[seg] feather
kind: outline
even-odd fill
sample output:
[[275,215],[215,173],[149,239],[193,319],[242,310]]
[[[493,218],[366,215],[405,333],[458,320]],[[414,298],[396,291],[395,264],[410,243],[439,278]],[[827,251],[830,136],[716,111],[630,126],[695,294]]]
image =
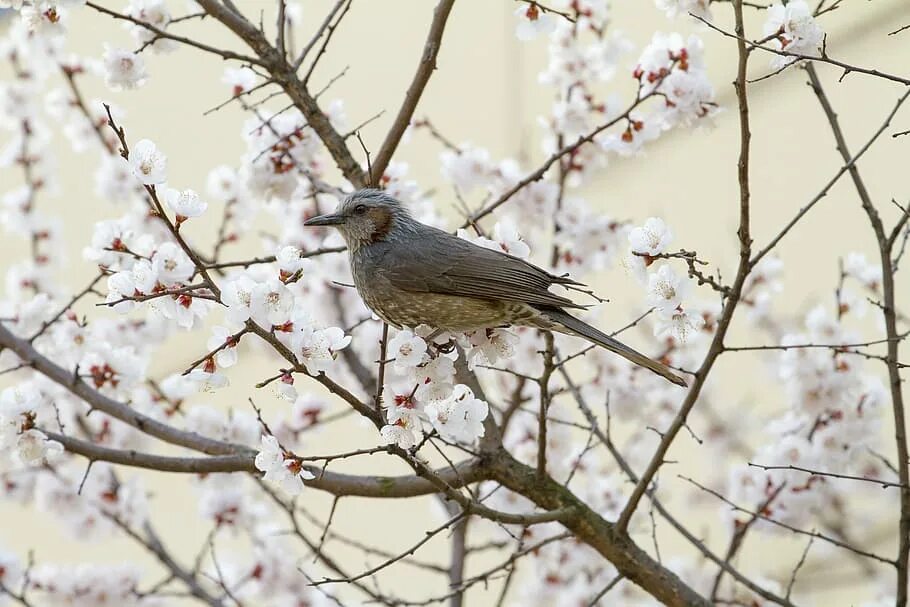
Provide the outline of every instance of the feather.
[[557,276],[511,255],[482,247],[437,229],[417,223],[416,234],[408,235],[421,245],[419,253],[396,242],[385,248],[377,265],[382,268],[383,275],[394,287],[411,292],[426,292],[484,299],[511,301],[537,305],[582,309],[586,307],[548,290],[554,284],[581,284],[562,276]]
[[597,329],[561,310],[544,308],[539,310],[545,317],[563,328],[562,332],[582,337],[595,344],[619,355],[635,364],[646,368],[675,384],[684,387],[688,386],[686,381],[674,373],[666,366],[642,354],[605,334]]

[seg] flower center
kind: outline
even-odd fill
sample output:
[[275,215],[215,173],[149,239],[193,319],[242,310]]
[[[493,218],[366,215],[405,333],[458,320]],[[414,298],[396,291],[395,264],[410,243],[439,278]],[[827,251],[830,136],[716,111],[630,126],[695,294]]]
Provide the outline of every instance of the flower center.
[[668,282],[663,282],[658,285],[657,292],[665,299],[669,300],[673,299],[676,295],[676,291]]

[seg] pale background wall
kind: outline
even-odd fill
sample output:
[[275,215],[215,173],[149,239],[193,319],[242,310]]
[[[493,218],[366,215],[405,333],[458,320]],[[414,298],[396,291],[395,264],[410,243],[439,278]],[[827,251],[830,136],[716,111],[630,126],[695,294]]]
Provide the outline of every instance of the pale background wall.
[[[735,50],[728,39],[681,21],[667,21],[648,0],[615,1],[615,22],[640,48],[655,30],[698,30],[705,40],[711,76],[724,111],[713,130],[676,132],[651,145],[645,157],[616,161],[586,190],[590,200],[614,217],[639,219],[656,214],[673,226],[677,245],[695,249],[732,276],[736,258],[737,191],[735,166],[739,143],[733,89]],[[515,2],[460,0],[455,6],[436,71],[416,116],[428,116],[449,137],[487,147],[495,158],[513,154],[540,159],[536,117],[549,108],[550,90],[537,84],[536,75],[546,58],[545,43],[521,44],[513,36]],[[110,94],[101,83],[86,79],[89,95],[113,100],[128,111],[125,122],[132,138],[150,137],[169,154],[169,181],[202,191],[207,170],[218,164],[235,164],[242,150],[239,110],[232,106],[203,119],[202,112],[227,97],[220,79],[224,63],[192,50],[169,56],[149,57],[150,82],[140,91]],[[827,126],[801,71],[792,69],[788,74],[752,86],[754,236],[760,246],[835,173],[841,164]],[[377,148],[406,87],[421,49],[433,4],[411,0],[356,2],[317,73],[317,82],[351,66],[327,98],[343,97],[351,125],[384,108],[387,114],[363,130],[366,145]],[[845,178],[813,212],[814,217],[785,240],[780,250],[786,262],[785,287],[777,308],[793,314],[832,297],[837,255],[853,250],[875,253],[873,243],[851,185]],[[910,21],[910,5],[904,0],[880,0],[874,3],[847,0],[841,9],[824,17],[829,54],[903,75],[910,65],[910,34],[887,37],[887,32]],[[38,198],[41,209],[64,217],[66,247],[75,260],[60,279],[75,289],[95,273],[80,255],[96,221],[117,213],[93,194],[94,155],[74,155],[60,136],[61,196]],[[124,539],[88,545],[76,544],[38,513],[0,501],[0,545],[23,554],[33,547],[39,560],[150,562],[146,554]],[[435,518],[429,500],[386,502],[343,499],[336,516],[348,532],[393,548],[410,544],[421,531],[413,522]],[[901,87],[854,74],[835,85],[836,71],[819,68],[854,150],[865,141],[891,107]],[[755,407],[767,414],[785,407],[761,359],[746,356],[721,360],[712,382],[718,407]],[[162,474],[145,474],[154,496],[153,511],[166,542],[187,559],[206,532],[184,483]],[[907,199],[907,142],[885,136],[860,164],[876,200]],[[74,21],[73,51],[100,57],[103,40],[130,47],[132,42],[121,26],[86,9]],[[424,188],[439,186],[438,145],[419,134],[398,153]],[[798,543],[750,541],[741,567],[770,560],[789,571]],[[619,271],[599,285],[623,320],[640,300],[640,294]],[[315,440],[314,451],[360,445],[376,439],[358,426],[339,427]],[[871,590],[844,576],[839,584],[818,589],[819,604],[847,605]],[[674,454],[679,472],[703,476],[705,458],[683,435]],[[203,346],[198,341],[177,338],[167,359],[155,362],[156,371],[171,371]],[[231,377],[234,386],[249,386],[272,371],[263,361],[246,362]],[[389,584],[405,582],[417,597],[428,581],[408,568],[394,568],[380,579]],[[24,254],[23,242],[0,238],[0,271]],[[306,30],[312,29],[332,3],[325,0],[303,1]],[[230,40],[219,28],[207,24],[191,27],[216,45]],[[705,528],[717,510],[691,511],[695,529]],[[247,391],[238,387],[234,401],[205,397],[212,404],[242,406]],[[430,560],[444,561],[445,543],[433,542],[427,549]],[[667,552],[682,544],[665,526],[660,535]],[[273,3],[243,0],[237,3],[251,15]],[[388,463],[370,457],[360,469],[390,472]],[[0,171],[0,190],[11,189],[19,175]],[[328,501],[311,491],[305,497],[324,515]],[[473,590],[471,603],[486,606],[494,595]],[[256,400],[266,407],[284,407],[276,398],[259,393]],[[349,552],[337,551],[355,572],[363,563]],[[755,76],[766,72],[767,57],[755,54]],[[727,539],[715,529],[707,535],[720,547]],[[893,130],[910,129],[910,116],[904,114]],[[722,22],[729,24],[729,6],[715,9]],[[750,17],[751,33],[760,31],[761,19]],[[679,502],[673,509],[678,513],[693,507]],[[631,68],[638,51],[624,61]],[[749,338],[734,332],[731,342]]]

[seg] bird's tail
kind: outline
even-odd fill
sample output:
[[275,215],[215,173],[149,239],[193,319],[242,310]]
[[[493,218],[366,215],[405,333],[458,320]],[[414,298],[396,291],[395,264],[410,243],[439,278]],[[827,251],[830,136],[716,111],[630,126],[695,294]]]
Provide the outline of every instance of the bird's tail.
[[549,308],[541,311],[549,320],[560,326],[555,329],[561,332],[582,337],[593,343],[619,355],[633,363],[648,369],[675,384],[685,387],[688,385],[684,379],[671,371],[667,366],[652,359],[642,354],[605,334],[599,330],[562,310]]

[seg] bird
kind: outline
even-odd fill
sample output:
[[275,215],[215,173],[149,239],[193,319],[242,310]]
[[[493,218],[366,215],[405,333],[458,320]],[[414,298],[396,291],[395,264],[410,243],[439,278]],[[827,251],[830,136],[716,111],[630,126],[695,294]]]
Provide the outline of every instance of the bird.
[[582,284],[566,276],[555,275],[526,261],[503,252],[485,248],[442,230],[417,221],[399,200],[379,189],[365,187],[344,197],[335,212],[312,217],[303,222],[305,226],[323,226],[337,228],[346,242],[354,285],[366,305],[383,321],[399,329],[427,325],[439,332],[457,333],[513,326],[526,326],[580,337],[655,373],[677,385],[685,387],[687,382],[663,364],[644,355],[572,315],[569,311],[587,308],[549,290],[554,285],[578,289]]

